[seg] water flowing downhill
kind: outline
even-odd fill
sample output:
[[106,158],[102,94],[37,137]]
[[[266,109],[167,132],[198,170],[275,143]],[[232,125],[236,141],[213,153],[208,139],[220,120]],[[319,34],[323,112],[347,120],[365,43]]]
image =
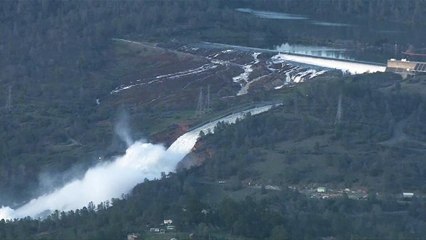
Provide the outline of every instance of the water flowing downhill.
[[138,141],[134,142],[129,146],[124,155],[117,157],[110,162],[100,164],[90,169],[84,174],[83,178],[74,180],[66,184],[62,187],[32,200],[17,209],[13,209],[9,207],[4,207],[0,208],[0,219],[10,219],[23,218],[28,216],[33,217],[41,217],[55,210],[64,211],[68,211],[78,209],[88,205],[89,202],[96,204],[115,198],[119,198],[124,194],[130,193],[133,187],[147,179],[151,180],[160,178],[162,172],[173,172],[178,164],[194,147],[201,131],[205,133],[214,131],[214,127],[220,122],[235,123],[237,119],[242,118],[247,114],[255,115],[269,110],[274,105],[265,105],[267,106],[258,107],[232,114],[206,124],[182,135],[167,149],[163,145],[147,143],[142,141]]
[[[271,53],[275,55],[270,59],[275,63],[286,63],[291,62],[304,65],[315,66],[324,69],[335,69],[352,74],[357,74],[379,72],[384,72],[386,68],[385,64],[380,63],[359,61],[348,57],[343,57],[341,49],[328,49],[324,48],[322,49],[317,47],[314,49],[324,51],[325,55],[328,50],[333,50],[334,54],[331,54],[331,59],[327,56],[313,54],[314,55],[304,55],[303,52],[296,51],[294,52],[282,45],[275,47],[275,49],[258,48],[210,42],[204,42],[194,46],[210,48],[226,48],[234,50]],[[316,51],[307,51],[310,52],[318,52]]]
[[357,74],[379,72],[383,72],[386,70],[386,66],[382,65],[353,61],[346,61],[335,59],[330,59],[317,57],[296,55],[280,53],[276,55],[272,59],[275,63],[288,62],[295,62],[310,65],[317,66],[330,69],[335,69],[352,74]]

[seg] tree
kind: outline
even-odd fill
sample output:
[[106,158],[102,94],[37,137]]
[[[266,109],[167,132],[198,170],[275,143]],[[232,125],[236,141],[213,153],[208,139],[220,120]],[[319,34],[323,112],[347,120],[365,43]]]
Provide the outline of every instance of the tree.
[[269,239],[272,240],[285,240],[289,239],[288,233],[283,225],[280,225],[276,226],[271,230],[270,237]]

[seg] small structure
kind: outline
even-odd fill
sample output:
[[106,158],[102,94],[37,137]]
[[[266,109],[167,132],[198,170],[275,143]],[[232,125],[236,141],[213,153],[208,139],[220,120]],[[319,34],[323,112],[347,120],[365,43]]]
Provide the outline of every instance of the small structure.
[[172,231],[176,230],[176,227],[172,225],[168,225],[167,227],[166,225],[166,230],[168,231]]
[[140,235],[135,233],[132,233],[127,235],[127,240],[139,240],[140,239]]
[[403,192],[402,195],[404,199],[412,199],[414,197],[414,193],[410,192]]
[[407,77],[408,75],[425,74],[426,72],[426,62],[409,61],[406,59],[397,60],[395,59],[389,59],[387,63],[386,71],[388,72],[392,72],[397,73],[403,76],[403,77]]
[[166,220],[163,220],[164,225],[169,225],[173,223],[173,220],[169,219],[164,219]]
[[324,187],[318,187],[317,190],[318,193],[325,193],[326,192],[326,188]]
[[279,186],[271,185],[266,185],[265,188],[267,190],[281,191],[281,188]]
[[148,231],[155,233],[159,233],[160,231],[160,229],[158,228],[150,228],[150,230]]
[[202,214],[207,215],[209,212],[210,211],[206,209],[202,209],[201,212]]

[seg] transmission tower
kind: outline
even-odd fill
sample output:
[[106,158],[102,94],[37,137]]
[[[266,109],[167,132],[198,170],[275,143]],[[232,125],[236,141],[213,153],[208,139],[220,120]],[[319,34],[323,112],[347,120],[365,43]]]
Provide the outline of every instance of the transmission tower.
[[11,84],[8,88],[8,92],[6,102],[5,109],[8,111],[10,111],[12,107],[12,87]]
[[206,110],[209,111],[210,109],[210,85],[208,85],[207,89],[207,93],[206,106]]
[[205,113],[205,112],[210,110],[211,104],[210,89],[210,85],[207,86],[207,91],[206,96],[204,96],[204,92],[202,87],[200,87],[200,90],[198,99],[196,112],[196,116],[200,116]]
[[335,125],[339,125],[341,122],[343,112],[342,101],[342,93],[339,94],[337,109],[336,117],[335,121]]
[[299,115],[299,111],[298,100],[298,95],[297,91],[294,95],[294,113],[296,116]]
[[203,92],[203,88],[201,87],[200,89],[198,101],[197,105],[196,114],[197,116],[201,116],[202,115],[204,111],[204,107]]

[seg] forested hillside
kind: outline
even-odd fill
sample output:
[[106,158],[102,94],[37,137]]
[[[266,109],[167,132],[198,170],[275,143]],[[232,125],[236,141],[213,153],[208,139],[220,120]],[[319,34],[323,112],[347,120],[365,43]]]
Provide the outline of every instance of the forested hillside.
[[[27,199],[35,193],[27,191],[16,192],[16,189],[31,189],[36,187],[40,172],[60,172],[70,168],[79,163],[83,163],[83,169],[114,143],[112,128],[118,111],[114,103],[97,110],[96,99],[106,98],[112,89],[119,85],[123,75],[128,74],[125,69],[115,67],[126,64],[118,59],[111,38],[132,34],[138,34],[149,38],[159,36],[164,39],[184,29],[195,29],[208,23],[201,21],[210,5],[204,1],[184,1],[180,2],[158,1],[68,1],[3,1],[0,6],[2,37],[0,44],[1,57],[0,64],[0,86],[2,113],[0,117],[1,127],[0,136],[2,140],[0,148],[0,187],[3,193],[0,197],[0,201],[7,201]],[[218,9],[214,8],[217,13],[210,13],[211,17],[223,15],[217,14]],[[159,12],[169,12],[163,18]]]
[[[145,72],[145,65],[137,66],[137,62],[125,54],[118,54],[112,38],[135,36],[145,40],[158,41],[169,41],[176,37],[188,41],[202,40],[248,44],[259,44],[266,39],[278,39],[278,43],[290,38],[292,33],[280,27],[279,22],[274,22],[239,13],[233,10],[238,7],[254,7],[265,10],[270,9],[297,12],[303,8],[335,13],[335,9],[329,7],[326,1],[315,1],[315,5],[305,1],[250,1],[205,1],[199,0],[179,1],[72,1],[39,0],[35,1],[3,1],[0,5],[0,27],[2,34],[0,41],[0,64],[0,103],[1,109],[0,122],[2,142],[0,146],[0,188],[4,194],[0,197],[0,201],[7,201],[27,199],[34,194],[23,190],[18,193],[13,189],[23,188],[34,189],[39,182],[40,172],[62,172],[79,162],[85,168],[101,155],[113,153],[120,150],[113,140],[112,126],[117,115],[118,102],[97,108],[97,99],[103,99],[130,74]],[[400,14],[390,17],[389,20],[404,22],[408,16],[417,18],[418,14],[410,11],[412,3],[416,5],[416,11],[424,11],[421,5],[424,1],[414,0],[400,6],[403,1],[392,1],[394,8],[403,7]],[[362,4],[357,7],[345,7],[350,1],[339,1],[341,8],[348,8],[346,12],[357,16],[355,9],[364,8]],[[369,1],[374,3],[368,7],[376,13],[386,1]],[[317,6],[320,2],[327,5]],[[144,136],[152,133],[145,131]]]
[[243,2],[257,8],[263,8],[272,11],[295,12],[315,15],[320,17],[327,18],[333,13],[335,20],[345,16],[352,18],[374,21],[386,21],[390,20],[396,23],[398,22],[414,26],[424,25],[425,21],[425,13],[426,1],[422,0],[408,0],[404,1],[394,0],[324,0],[319,1],[303,0],[296,1],[292,0],[274,1],[268,1],[268,5],[261,1],[255,1],[243,0]]
[[[337,80],[325,79],[306,84],[291,93],[292,97],[286,98],[283,105],[270,113],[243,121],[234,127],[219,126],[219,133],[206,137],[207,142],[200,146],[195,153],[207,151],[199,156],[205,160],[203,176],[219,179],[237,175],[243,180],[275,185],[287,184],[306,185],[314,183],[335,185],[342,188],[365,187],[372,191],[397,194],[406,191],[425,192],[424,186],[426,166],[422,156],[425,150],[425,136],[426,130],[421,121],[426,118],[425,111],[426,102],[424,94],[411,90],[415,85],[423,90],[423,83],[409,82],[400,83],[397,75],[372,74]],[[260,162],[268,166],[271,170],[260,168],[255,162]],[[253,162],[251,167],[247,162]]]
[[[354,77],[325,79],[299,86],[295,89],[281,91],[269,96],[260,94],[256,97],[281,99],[285,104],[267,113],[247,118],[235,125],[219,125],[213,134],[203,136],[196,152],[189,159],[203,161],[203,165],[165,176],[160,181],[147,181],[135,188],[132,193],[121,200],[115,199],[96,206],[90,203],[87,208],[66,213],[55,212],[44,221],[25,219],[7,223],[0,221],[0,238],[5,239],[124,239],[128,233],[138,233],[147,239],[164,239],[174,237],[181,239],[207,239],[318,239],[326,236],[341,239],[421,239],[425,235],[426,210],[424,200],[425,163],[423,159],[425,135],[424,127],[419,126],[425,117],[424,78],[413,79],[401,83],[398,76],[387,74],[370,74]],[[163,219],[173,219],[175,229],[163,235],[150,232],[150,228],[165,227],[160,225]],[[327,186],[327,193],[319,195],[305,190],[311,186]],[[416,198],[404,200],[400,192],[408,189],[415,193]],[[341,95],[342,116],[336,123],[336,113]],[[366,189],[365,198],[354,194],[355,189]],[[404,138],[395,134],[402,121]],[[332,189],[351,189],[339,192]]]
[[[82,174],[86,169],[125,151],[125,146],[114,133],[114,126],[123,111],[128,111],[134,137],[169,142],[188,127],[206,119],[195,118],[196,99],[199,93],[198,85],[175,94],[177,88],[157,89],[157,93],[167,99],[157,105],[144,102],[145,96],[134,94],[112,95],[114,90],[131,80],[178,72],[186,65],[204,64],[205,58],[160,47],[183,42],[207,41],[258,47],[269,47],[287,42],[336,46],[340,42],[349,42],[359,50],[371,53],[395,51],[393,36],[400,38],[401,49],[408,47],[412,39],[425,45],[423,29],[426,20],[426,0],[420,0],[323,0],[286,0],[280,1],[216,0],[64,1],[50,0],[18,1],[0,1],[0,205],[15,207]],[[55,213],[45,220],[22,219],[14,222],[0,221],[0,239],[122,239],[130,232],[139,232],[150,238],[149,227],[158,225],[164,218],[174,218],[178,231],[171,233],[186,239],[191,232],[200,239],[212,238],[221,239],[317,239],[321,237],[336,236],[341,239],[358,238],[421,239],[425,234],[425,166],[423,158],[425,152],[426,130],[423,123],[426,118],[424,76],[403,81],[393,74],[368,74],[350,77],[330,74],[316,82],[305,83],[297,87],[265,92],[260,90],[239,98],[214,99],[211,114],[222,113],[234,106],[261,101],[283,101],[283,105],[270,113],[248,119],[234,126],[220,125],[216,134],[203,137],[196,151],[185,160],[203,165],[170,176],[164,179],[141,184],[126,198],[68,213]],[[361,24],[355,29],[343,30],[342,38],[334,39],[322,28],[320,37],[307,32],[295,33],[277,21],[239,12],[235,8],[250,8],[258,10],[302,14],[324,21],[355,21],[396,26],[398,35],[368,35]],[[335,189],[358,189],[368,193],[368,200],[358,201],[345,196],[324,201],[305,194],[303,187],[315,188],[325,186]],[[219,71],[210,79],[220,86],[217,96],[225,96],[232,92],[232,86],[222,86],[225,80],[232,83],[232,79]],[[143,46],[125,45],[116,38],[135,39],[148,43]],[[401,191],[414,192],[418,198],[408,202],[400,199]],[[269,189],[265,186],[278,187],[281,191]]]

